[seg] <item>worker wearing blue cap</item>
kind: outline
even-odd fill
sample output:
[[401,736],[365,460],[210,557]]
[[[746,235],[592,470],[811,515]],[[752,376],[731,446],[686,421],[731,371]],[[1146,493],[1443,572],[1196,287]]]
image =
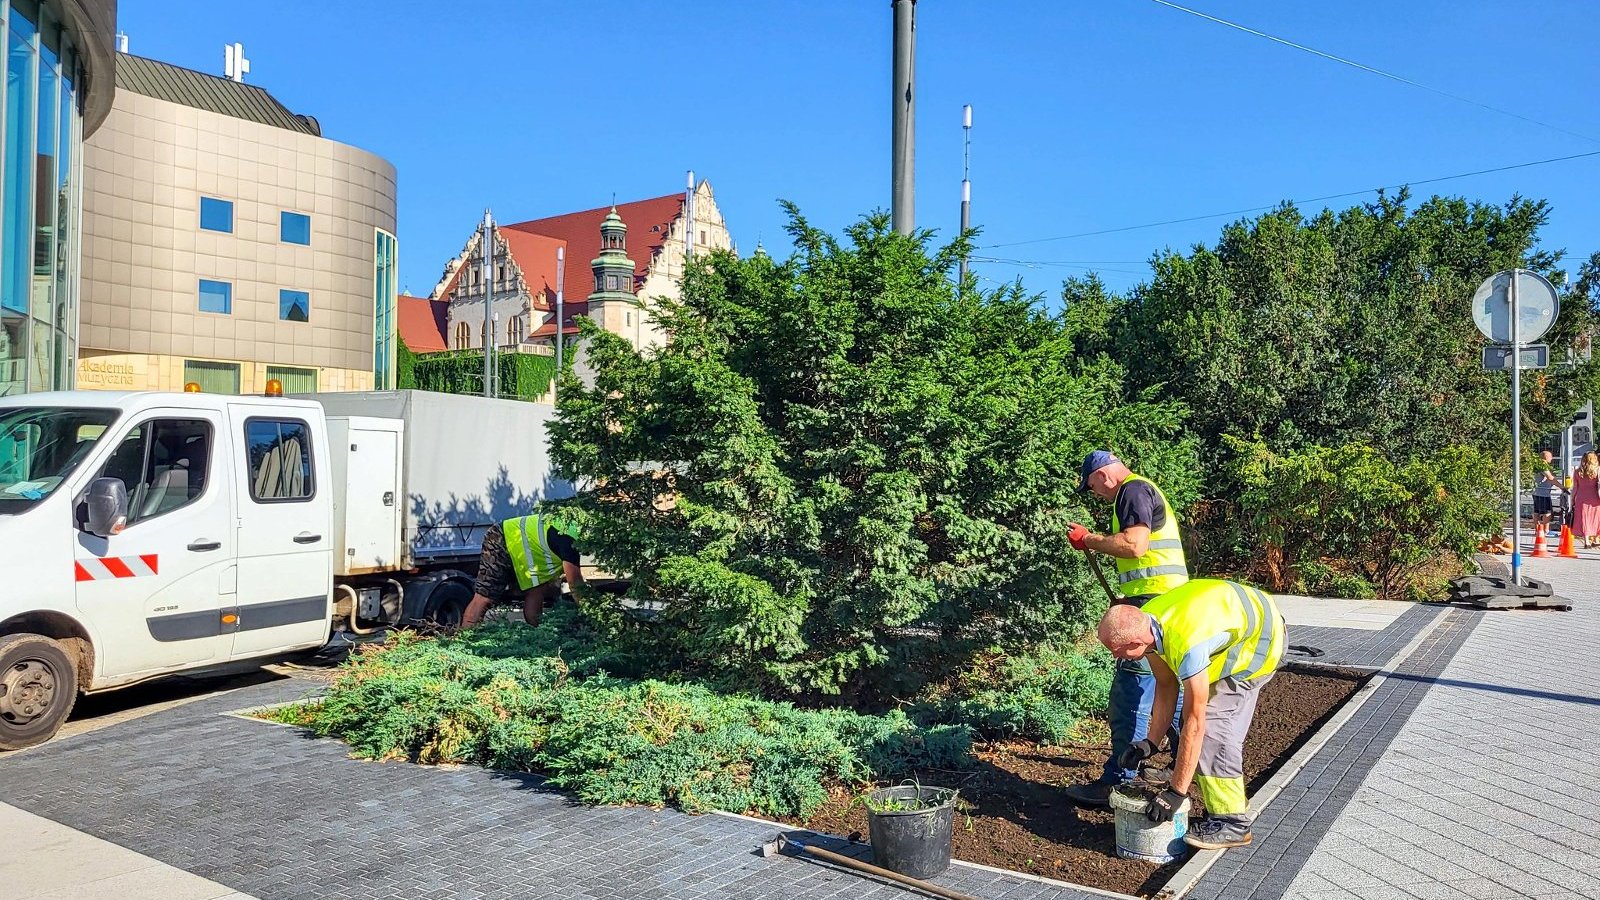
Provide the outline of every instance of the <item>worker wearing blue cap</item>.
[[[1080,551],[1104,553],[1114,558],[1121,598],[1116,602],[1140,606],[1188,581],[1188,572],[1176,513],[1154,482],[1134,473],[1109,450],[1095,450],[1082,463],[1079,490],[1113,503],[1111,534],[1101,535],[1078,523],[1071,523],[1068,540]],[[1107,806],[1113,788],[1138,776],[1126,761],[1128,748],[1147,739],[1156,684],[1147,660],[1119,660],[1109,693],[1108,715],[1111,732],[1111,751],[1099,780],[1066,789],[1069,800],[1083,806]],[[1177,734],[1178,720],[1175,712],[1171,733]]]

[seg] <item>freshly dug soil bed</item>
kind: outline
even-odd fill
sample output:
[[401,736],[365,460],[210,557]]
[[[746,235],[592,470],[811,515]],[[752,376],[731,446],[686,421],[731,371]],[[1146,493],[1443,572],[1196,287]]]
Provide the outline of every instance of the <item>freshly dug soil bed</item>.
[[[1060,792],[1065,786],[1098,778],[1108,744],[1105,725],[1091,722],[1082,729],[1082,743],[1049,748],[1026,742],[989,743],[976,751],[977,765],[965,771],[936,770],[917,773],[922,784],[960,788],[960,802],[955,819],[954,855],[957,859],[1054,878],[1107,890],[1149,896],[1167,882],[1183,860],[1163,866],[1122,859],[1115,855],[1113,818],[1110,811],[1075,808]],[[1329,669],[1282,670],[1264,689],[1244,752],[1249,791],[1253,794],[1366,680],[1367,673]],[[868,817],[856,794],[840,792],[808,820],[790,822],[816,831],[865,839]],[[1155,763],[1170,766],[1170,758],[1163,754]]]

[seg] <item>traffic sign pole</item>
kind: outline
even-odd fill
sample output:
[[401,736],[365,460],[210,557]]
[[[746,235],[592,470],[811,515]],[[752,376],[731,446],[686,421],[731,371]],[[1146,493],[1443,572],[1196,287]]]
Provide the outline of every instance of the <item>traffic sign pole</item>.
[[1517,284],[1521,270],[1513,268],[1508,289],[1510,311],[1511,343],[1512,434],[1513,450],[1512,466],[1513,532],[1511,573],[1513,585],[1520,586],[1521,552],[1520,459],[1520,375],[1521,367],[1520,318]]

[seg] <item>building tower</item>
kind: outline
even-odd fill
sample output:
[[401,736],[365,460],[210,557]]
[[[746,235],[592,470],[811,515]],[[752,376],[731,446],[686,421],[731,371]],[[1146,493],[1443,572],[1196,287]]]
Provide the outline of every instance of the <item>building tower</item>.
[[628,255],[626,248],[627,227],[614,206],[601,224],[601,251],[591,263],[594,279],[594,290],[588,297],[588,316],[606,330],[632,339],[637,337],[641,315],[638,299],[634,289],[635,264]]

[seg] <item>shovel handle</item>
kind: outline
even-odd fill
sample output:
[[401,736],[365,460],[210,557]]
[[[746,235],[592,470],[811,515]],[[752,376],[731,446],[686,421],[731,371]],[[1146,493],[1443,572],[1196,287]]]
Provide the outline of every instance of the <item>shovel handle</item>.
[[817,858],[864,873],[896,882],[947,900],[982,900],[971,895],[944,888],[929,882],[908,876],[843,855],[808,845],[798,841],[785,839],[785,842]]

